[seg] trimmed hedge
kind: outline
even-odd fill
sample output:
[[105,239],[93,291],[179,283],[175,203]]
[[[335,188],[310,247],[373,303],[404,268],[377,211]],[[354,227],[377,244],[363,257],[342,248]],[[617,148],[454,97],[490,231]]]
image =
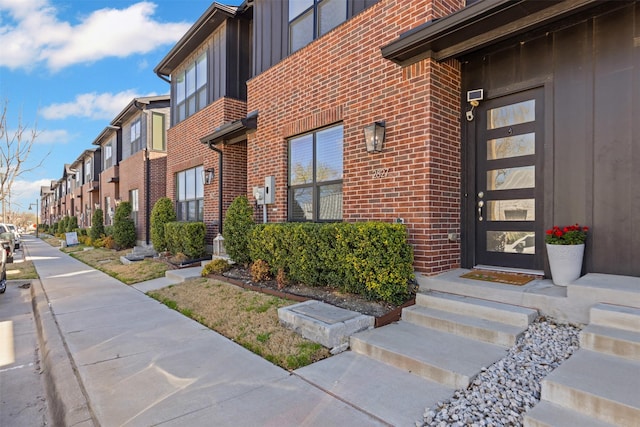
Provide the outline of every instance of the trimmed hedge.
[[313,286],[327,286],[336,288],[344,292],[356,293],[373,300],[381,300],[398,304],[404,302],[410,295],[409,283],[413,277],[413,251],[407,240],[407,233],[404,225],[376,222],[362,223],[332,223],[328,224],[306,223],[260,224],[253,227],[249,241],[249,249],[250,257],[253,261],[262,260],[268,263],[272,275],[277,275],[280,270],[284,271],[289,280]]
[[250,261],[249,253],[248,249],[250,232],[254,225],[253,210],[246,196],[238,196],[230,205],[226,213],[224,226],[222,235],[225,240],[225,248],[227,253],[231,259],[240,264],[248,265]]
[[168,249],[165,233],[165,225],[170,222],[176,221],[177,217],[171,199],[162,196],[153,206],[151,214],[150,223],[151,241],[155,250],[158,252],[162,252]]
[[131,216],[132,212],[132,204],[128,201],[122,201],[116,208],[113,229],[113,235],[116,245],[121,249],[134,247],[136,243],[136,230],[134,221]]
[[203,222],[170,222],[165,224],[164,234],[169,252],[175,255],[181,253],[185,255],[190,259],[197,259],[201,258],[205,255],[206,251],[205,245],[206,227]]

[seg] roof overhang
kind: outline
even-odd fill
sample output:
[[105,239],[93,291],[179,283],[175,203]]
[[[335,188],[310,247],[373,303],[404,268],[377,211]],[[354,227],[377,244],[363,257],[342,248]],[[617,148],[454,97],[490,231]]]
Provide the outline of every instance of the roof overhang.
[[170,76],[175,68],[189,55],[193,53],[200,44],[201,44],[227,19],[235,16],[238,9],[238,7],[222,5],[214,2],[176,44],[154,69],[155,73],[160,76]]
[[133,98],[131,102],[110,122],[111,125],[116,126],[122,126],[122,124],[132,116],[140,111],[144,110],[148,105],[154,102],[170,102],[170,95],[160,95],[158,96],[154,96]]
[[[426,58],[432,58],[438,61],[460,57],[505,40],[549,26],[568,17],[578,15],[592,8],[599,6],[612,7],[612,2],[604,0],[483,0],[475,3],[444,18],[428,22],[403,34],[395,41],[381,48],[382,56],[402,65],[408,65]],[[616,3],[623,6],[634,0],[624,0]]]
[[247,133],[256,129],[257,127],[258,111],[253,111],[244,118],[239,120],[227,123],[219,127],[212,133],[200,139],[200,141],[204,144],[214,145],[219,143],[232,144],[246,140]]

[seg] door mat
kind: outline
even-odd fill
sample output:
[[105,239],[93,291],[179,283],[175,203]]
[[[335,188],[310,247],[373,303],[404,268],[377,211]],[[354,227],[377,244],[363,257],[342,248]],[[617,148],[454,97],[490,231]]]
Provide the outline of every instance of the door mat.
[[460,276],[461,277],[471,279],[518,286],[521,286],[535,279],[535,276],[523,274],[501,272],[485,270],[473,270]]

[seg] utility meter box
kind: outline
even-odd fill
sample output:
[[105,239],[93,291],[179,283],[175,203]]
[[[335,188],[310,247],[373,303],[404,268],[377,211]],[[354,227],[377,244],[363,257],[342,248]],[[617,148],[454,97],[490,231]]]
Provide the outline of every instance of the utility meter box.
[[275,176],[269,176],[265,177],[264,186],[264,204],[275,204]]
[[258,205],[262,205],[265,204],[264,200],[264,188],[262,187],[253,187],[253,195]]

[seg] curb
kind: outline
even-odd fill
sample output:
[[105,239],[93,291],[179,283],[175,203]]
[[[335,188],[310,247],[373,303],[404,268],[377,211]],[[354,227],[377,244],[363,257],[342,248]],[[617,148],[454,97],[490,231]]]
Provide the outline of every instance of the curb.
[[50,308],[42,283],[39,279],[33,279],[31,287],[32,307],[38,336],[45,387],[49,411],[50,421],[53,426],[100,426],[93,414],[78,373],[58,326],[54,314]]

